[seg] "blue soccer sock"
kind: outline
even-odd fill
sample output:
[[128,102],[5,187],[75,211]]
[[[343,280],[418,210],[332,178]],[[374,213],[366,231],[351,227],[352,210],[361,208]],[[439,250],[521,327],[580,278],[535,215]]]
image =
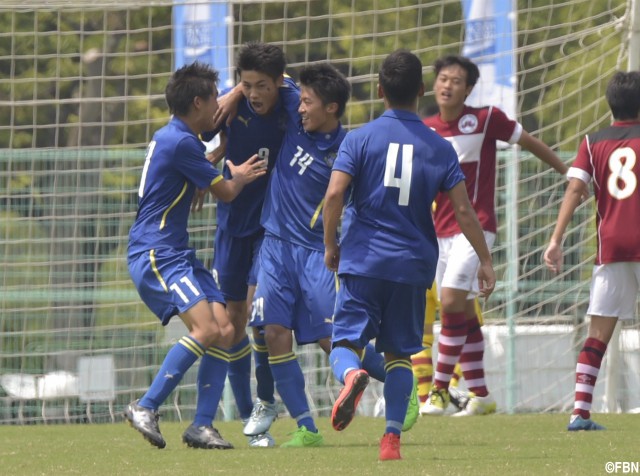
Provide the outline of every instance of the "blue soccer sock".
[[362,368],[373,378],[381,382],[384,382],[386,377],[385,364],[384,356],[380,353],[376,353],[375,347],[371,344],[367,344],[363,352],[362,359]]
[[245,335],[245,338],[229,349],[229,365],[228,376],[241,419],[249,418],[253,405],[250,382],[251,372],[251,347],[248,336]]
[[348,347],[340,346],[336,346],[331,351],[329,355],[329,360],[331,368],[335,377],[340,383],[344,384],[346,375],[348,372],[362,368],[362,363],[355,351]]
[[212,346],[207,349],[205,354],[202,359],[198,372],[196,413],[193,422],[195,426],[211,426],[216,414],[217,410],[223,391],[229,365],[229,356],[228,352],[218,347]]
[[386,426],[385,433],[392,433],[400,435],[407,410],[409,399],[411,395],[413,387],[413,374],[410,360],[392,360],[386,364],[386,379],[384,384],[383,393],[385,400],[385,406]]
[[206,350],[203,346],[190,336],[184,336],[168,352],[158,372],[151,385],[143,397],[138,401],[140,406],[154,410],[157,410],[179,383],[185,373]]
[[255,365],[256,387],[257,397],[263,401],[271,403],[275,403],[274,391],[275,393],[274,380],[269,363],[269,358],[267,346],[263,336],[257,337],[256,338],[254,333],[253,354]]
[[310,431],[317,432],[317,428],[311,414],[305,392],[305,385],[304,376],[294,352],[273,357],[269,355],[269,361],[277,390],[291,416],[297,421],[298,427],[304,426]]

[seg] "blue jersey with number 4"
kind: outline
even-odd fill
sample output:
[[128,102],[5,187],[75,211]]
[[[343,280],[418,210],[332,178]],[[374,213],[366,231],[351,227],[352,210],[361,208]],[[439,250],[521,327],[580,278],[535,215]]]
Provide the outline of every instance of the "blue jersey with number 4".
[[431,213],[431,205],[438,191],[446,192],[464,179],[456,153],[450,144],[423,124],[417,114],[399,110],[388,110],[382,116],[347,135],[341,146],[333,168],[352,176],[351,194],[344,214],[340,247],[339,274],[352,274],[429,287],[434,279],[438,255],[438,246]]

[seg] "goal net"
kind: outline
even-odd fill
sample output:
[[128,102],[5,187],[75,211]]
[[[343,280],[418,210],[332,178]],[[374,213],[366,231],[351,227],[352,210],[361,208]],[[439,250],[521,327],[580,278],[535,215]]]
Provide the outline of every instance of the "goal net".
[[[128,232],[136,213],[138,182],[148,141],[168,119],[163,87],[183,52],[177,45],[193,48],[205,43],[215,57],[228,59],[217,67],[233,82],[232,60],[238,45],[251,40],[271,42],[284,48],[293,78],[304,64],[329,61],[350,79],[354,92],[343,121],[348,128],[356,128],[382,113],[383,105],[376,95],[377,72],[382,58],[399,47],[410,49],[421,57],[428,91],[433,81],[432,62],[441,55],[462,52],[467,28],[460,0],[324,0],[210,2],[157,0],[141,1],[4,0],[0,6],[0,200],[0,423],[19,422],[109,420],[145,391],[170,346],[185,332],[178,320],[164,329],[140,301],[130,280],[125,260]],[[500,153],[497,196],[500,228],[493,255],[499,280],[496,292],[484,305],[487,380],[503,411],[564,411],[572,406],[575,362],[586,331],[585,314],[595,243],[593,199],[580,206],[567,236],[565,270],[556,277],[545,270],[540,257],[551,234],[565,185],[558,175],[536,160],[510,150]],[[609,124],[611,118],[604,97],[606,83],[615,71],[627,68],[632,2],[625,0],[522,0],[513,2],[515,114],[526,130],[555,149],[569,164],[584,134]],[[640,406],[640,338],[637,322],[621,328],[612,374],[601,372],[594,402],[594,410],[627,411]],[[308,394],[315,413],[327,416],[339,387],[331,377],[326,358],[315,345],[296,349],[307,379]],[[210,265],[216,218],[214,202],[190,218],[190,236],[201,260]],[[189,418],[195,406],[195,372],[190,372],[162,408],[165,418]],[[381,387],[374,384],[363,400],[362,411],[374,415]],[[178,7],[198,13],[185,23],[182,41],[175,34]],[[234,398],[226,391],[219,417],[234,418]],[[420,106],[431,111],[435,103],[429,91]],[[221,32],[224,41],[209,45],[208,38]],[[219,7],[217,17],[206,13],[212,7]]]

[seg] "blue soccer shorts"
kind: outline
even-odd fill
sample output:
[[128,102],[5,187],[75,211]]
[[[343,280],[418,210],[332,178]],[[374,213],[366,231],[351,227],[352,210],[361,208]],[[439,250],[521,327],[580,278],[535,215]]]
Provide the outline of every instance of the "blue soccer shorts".
[[263,230],[245,237],[233,237],[221,229],[217,229],[214,244],[213,274],[219,285],[223,295],[227,301],[244,301],[247,297],[248,286],[255,286],[257,281],[258,259],[259,250],[264,236]]
[[142,300],[161,321],[163,325],[167,325],[172,316],[184,313],[201,300],[226,303],[212,275],[207,269],[197,258],[193,249],[176,250],[171,248],[159,248],[128,257],[128,269],[135,286]]
[[336,280],[335,275],[324,266],[324,252],[310,249],[267,235],[264,239],[260,253],[258,280],[253,306],[253,312],[249,326],[261,328],[267,325],[279,325],[292,330],[299,345],[316,342],[321,339],[330,337],[332,330],[332,317],[335,300]]
[[402,356],[409,356],[423,350],[422,339],[424,326],[427,286],[419,286],[369,277],[341,274],[335,309],[332,343],[347,341],[358,348],[364,348],[372,339],[376,339],[376,352],[387,352]]

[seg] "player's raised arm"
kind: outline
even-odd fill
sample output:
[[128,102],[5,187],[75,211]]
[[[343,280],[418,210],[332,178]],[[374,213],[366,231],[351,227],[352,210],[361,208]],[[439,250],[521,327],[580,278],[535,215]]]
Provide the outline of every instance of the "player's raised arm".
[[567,165],[563,163],[554,151],[542,141],[523,130],[520,138],[517,143],[523,148],[531,153],[563,175],[567,173],[568,169]]
[[223,179],[215,181],[210,187],[211,193],[224,202],[230,202],[238,195],[245,185],[266,174],[267,170],[265,161],[259,158],[255,153],[250,159],[238,166],[235,165],[230,161],[225,162],[233,177],[229,180]]

